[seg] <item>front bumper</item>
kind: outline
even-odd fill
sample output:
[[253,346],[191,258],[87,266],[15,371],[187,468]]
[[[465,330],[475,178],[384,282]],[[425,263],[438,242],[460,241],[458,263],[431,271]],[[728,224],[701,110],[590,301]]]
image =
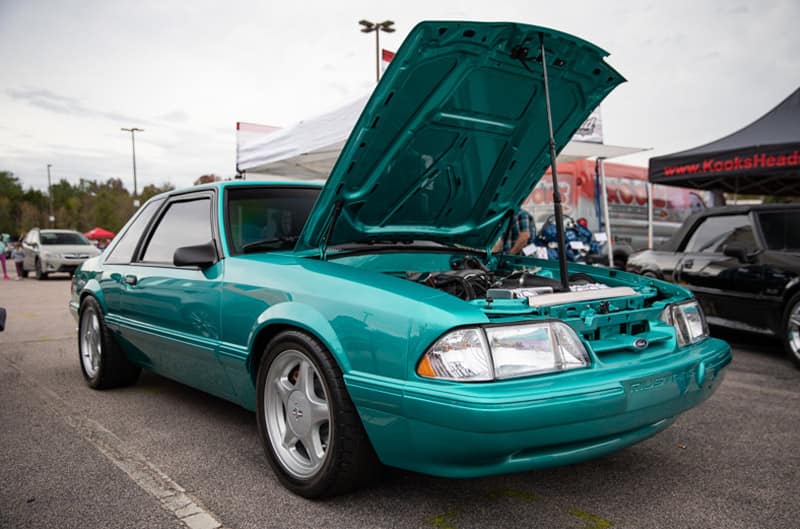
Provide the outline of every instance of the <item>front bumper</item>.
[[88,259],[86,258],[40,258],[42,271],[46,273],[54,273],[63,272],[73,274],[80,265]]
[[709,338],[672,354],[620,367],[599,367],[554,375],[508,381],[475,384],[410,381],[402,384],[361,373],[350,373],[345,376],[347,387],[378,455],[385,464],[443,477],[470,477],[521,471],[573,463],[610,453],[644,440],[669,426],[679,414],[701,403],[713,394],[722,381],[725,368],[732,358],[729,346],[721,340]]

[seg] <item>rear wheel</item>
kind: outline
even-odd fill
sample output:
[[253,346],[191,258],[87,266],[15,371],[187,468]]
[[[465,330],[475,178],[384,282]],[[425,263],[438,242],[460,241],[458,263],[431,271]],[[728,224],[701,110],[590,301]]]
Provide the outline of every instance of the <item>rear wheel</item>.
[[784,315],[784,347],[787,354],[799,369],[800,367],[800,294],[796,294],[790,300],[786,307]]
[[85,298],[81,304],[78,337],[80,365],[87,384],[94,389],[105,389],[129,385],[136,381],[142,369],[132,363],[118,345],[105,325],[101,308],[95,299],[90,296]]
[[261,440],[269,462],[281,483],[296,494],[309,498],[330,496],[350,491],[369,480],[379,465],[359,417],[345,387],[341,372],[329,352],[316,339],[297,331],[285,331],[274,338],[268,345],[258,371],[258,427]]

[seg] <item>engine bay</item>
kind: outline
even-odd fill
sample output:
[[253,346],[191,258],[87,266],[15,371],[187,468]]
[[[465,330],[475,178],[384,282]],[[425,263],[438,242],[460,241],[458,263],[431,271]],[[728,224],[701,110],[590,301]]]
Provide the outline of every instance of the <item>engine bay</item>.
[[434,251],[391,247],[344,253],[333,257],[337,263],[388,275],[448,294],[478,307],[494,318],[512,315],[533,314],[558,318],[573,316],[588,310],[598,314],[645,308],[662,299],[666,299],[679,293],[679,288],[622,273],[609,268],[577,264],[571,266],[567,290],[561,285],[558,261],[510,255],[487,255],[473,251],[445,252],[439,247],[432,247]]
[[482,299],[490,303],[496,300],[513,299],[527,299],[529,304],[538,306],[560,302],[582,301],[637,294],[634,290],[628,287],[611,287],[607,284],[598,282],[587,274],[581,273],[572,274],[569,279],[569,292],[564,291],[560,281],[553,278],[551,272],[538,267],[492,271],[479,259],[473,256],[464,256],[451,259],[451,269],[432,272],[409,272],[405,275],[407,279],[448,293],[466,301]]

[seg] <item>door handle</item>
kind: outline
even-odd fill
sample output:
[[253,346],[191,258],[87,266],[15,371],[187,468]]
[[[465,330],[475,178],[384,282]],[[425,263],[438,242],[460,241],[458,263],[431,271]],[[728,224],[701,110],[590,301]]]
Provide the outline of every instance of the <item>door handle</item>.
[[124,282],[128,285],[133,286],[137,284],[137,277],[133,275],[128,275],[124,276]]
[[684,261],[684,268],[686,268],[688,269],[693,267],[693,260],[689,259]]

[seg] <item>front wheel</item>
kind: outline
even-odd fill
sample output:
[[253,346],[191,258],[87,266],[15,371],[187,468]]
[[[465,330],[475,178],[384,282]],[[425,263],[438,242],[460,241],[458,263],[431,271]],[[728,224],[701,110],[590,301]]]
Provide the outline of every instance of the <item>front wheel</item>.
[[141,369],[130,361],[111,335],[105,324],[101,307],[95,299],[89,296],[84,299],[80,307],[78,339],[80,366],[87,384],[94,389],[105,389],[129,385],[136,381],[140,373]]
[[274,338],[267,347],[258,371],[258,430],[268,461],[282,484],[295,493],[307,498],[331,496],[352,490],[370,479],[378,466],[376,457],[358,415],[345,387],[341,372],[329,352],[315,339],[299,331],[285,331]]
[[796,294],[790,300],[786,307],[784,315],[784,347],[787,354],[799,369],[800,367],[800,294]]

